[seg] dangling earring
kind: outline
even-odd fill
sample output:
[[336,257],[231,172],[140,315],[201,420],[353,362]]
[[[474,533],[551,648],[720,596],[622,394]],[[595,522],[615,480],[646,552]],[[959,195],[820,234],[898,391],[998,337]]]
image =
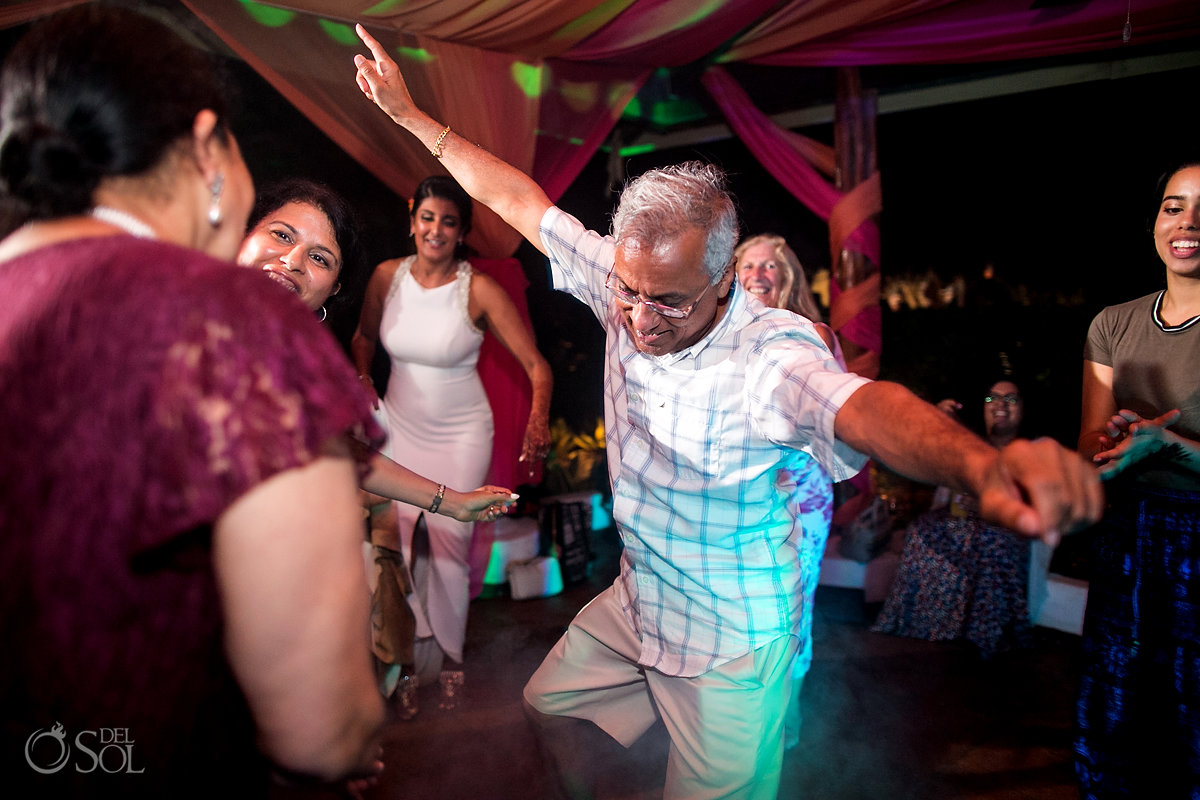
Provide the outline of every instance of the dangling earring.
[[210,186],[211,197],[207,217],[209,224],[214,228],[219,226],[223,220],[223,214],[220,205],[221,196],[223,188],[224,179],[222,174],[218,173]]
[[318,322],[324,322],[327,317],[327,312],[324,306],[322,305],[319,310],[320,312],[320,317],[318,318]]

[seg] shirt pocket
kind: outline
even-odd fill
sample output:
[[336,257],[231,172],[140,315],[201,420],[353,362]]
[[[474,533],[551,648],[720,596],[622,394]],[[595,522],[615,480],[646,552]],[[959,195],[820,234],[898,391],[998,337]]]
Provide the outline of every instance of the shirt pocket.
[[671,459],[680,475],[691,477],[716,478],[723,474],[728,443],[724,434],[722,422],[725,417],[718,409],[696,403],[693,399],[685,395],[654,410],[655,427],[663,432],[655,437],[660,444],[668,448],[667,457]]

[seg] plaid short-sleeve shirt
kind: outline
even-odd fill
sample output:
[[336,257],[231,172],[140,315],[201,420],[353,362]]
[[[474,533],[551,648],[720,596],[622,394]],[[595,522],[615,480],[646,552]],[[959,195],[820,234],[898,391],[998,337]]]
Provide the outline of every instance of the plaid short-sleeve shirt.
[[683,351],[658,358],[644,354],[635,347],[604,284],[615,257],[615,241],[584,228],[576,219],[552,206],[541,222],[541,238],[550,258],[555,287],[585,302],[607,331],[604,384],[609,470],[614,497],[613,516],[624,545],[616,586],[629,622],[642,640],[641,664],[668,675],[697,676],[779,637],[798,634],[802,599],[812,588],[801,586],[806,533],[824,540],[831,508],[831,481],[848,478],[864,465],[866,458],[834,439],[834,418],[843,401],[867,380],[843,371],[807,319],[754,302],[737,286],[723,317],[702,340]]

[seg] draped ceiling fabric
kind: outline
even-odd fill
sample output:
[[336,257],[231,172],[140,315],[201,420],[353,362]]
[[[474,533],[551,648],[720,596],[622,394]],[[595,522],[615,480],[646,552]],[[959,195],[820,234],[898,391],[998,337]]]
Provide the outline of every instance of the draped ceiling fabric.
[[[557,200],[608,135],[624,107],[655,68],[709,62],[818,67],[1023,59],[1120,47],[1127,13],[1138,44],[1200,36],[1199,0],[1089,0],[1034,9],[1032,0],[495,0],[303,0],[264,4],[235,0],[183,0],[187,6],[338,144],[403,197],[439,165],[415,140],[398,129],[359,94],[352,81],[352,55],[364,51],[351,26],[360,21],[395,55],[420,107],[534,177]],[[755,128],[774,145],[751,149],[810,209],[831,222],[831,251],[836,255],[843,245],[864,253],[878,264],[878,231],[863,221],[878,209],[879,179],[850,199],[800,173],[799,161],[828,160],[830,155],[784,131],[767,134],[759,122]],[[484,257],[510,256],[519,242],[517,234],[485,211],[470,242]],[[723,87],[722,108],[736,130],[738,118],[761,116],[728,75],[705,82]],[[850,318],[840,332],[855,340],[878,338],[877,326]],[[778,165],[786,145],[790,145],[789,168]]]
[[[352,55],[364,51],[353,32],[353,22],[363,22],[393,53],[409,81],[416,101],[429,113],[531,175],[557,200],[605,139],[624,108],[654,68],[708,62],[820,67],[880,64],[948,63],[1030,58],[1120,47],[1127,10],[1136,44],[1200,36],[1200,3],[1195,0],[1086,0],[1031,10],[1032,0],[492,0],[291,0],[285,3],[255,3],[248,0],[183,0],[185,5],[339,145],[403,197],[440,164],[360,95],[353,82]],[[495,217],[483,212],[470,243],[486,258],[511,256],[520,239]],[[12,24],[78,0],[43,0],[6,5],[0,12],[0,24]]]
[[[489,0],[291,0],[285,3],[257,3],[246,0],[182,0],[186,6],[337,144],[401,196],[409,196],[419,181],[442,166],[363,97],[354,84],[353,55],[365,51],[353,31],[353,22],[362,22],[396,58],[420,107],[532,176],[553,200],[559,197],[606,138],[625,107],[654,69],[671,66],[739,62],[790,67],[814,67],[1002,61],[1120,48],[1128,13],[1134,44],[1200,37],[1200,0],[1082,0],[1033,9],[1034,0]],[[711,69],[704,81],[735,129],[773,174],[813,211],[830,222],[832,254],[844,247],[862,252],[878,264],[879,233],[869,218],[882,203],[878,174],[843,197],[819,176],[833,171],[831,148],[770,125],[728,73]],[[834,322],[842,335],[879,352],[879,331],[868,315],[879,306],[856,287],[840,292]],[[470,243],[484,257],[502,259],[513,254],[520,237],[489,212],[480,209]],[[0,25],[13,25],[81,0],[6,3],[0,11]]]

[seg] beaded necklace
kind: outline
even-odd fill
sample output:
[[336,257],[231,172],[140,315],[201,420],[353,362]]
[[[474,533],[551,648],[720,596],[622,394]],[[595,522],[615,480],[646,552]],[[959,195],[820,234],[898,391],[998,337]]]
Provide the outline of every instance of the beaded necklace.
[[158,239],[154,230],[149,224],[130,213],[106,206],[95,206],[90,213],[92,217],[119,228],[136,237],[146,239]]

